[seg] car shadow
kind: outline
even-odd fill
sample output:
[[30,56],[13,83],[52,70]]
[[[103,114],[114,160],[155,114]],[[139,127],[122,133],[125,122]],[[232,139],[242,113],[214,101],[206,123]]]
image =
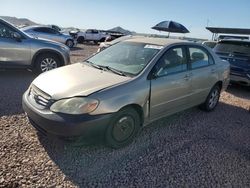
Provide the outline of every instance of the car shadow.
[[[50,157],[65,175],[67,180],[71,181],[76,185],[80,187],[107,184],[112,187],[120,184],[112,180],[115,178],[122,182],[122,186],[142,185],[143,181],[139,181],[141,177],[141,173],[147,174],[157,167],[156,172],[150,175],[150,180],[161,178],[166,182],[173,178],[177,181],[175,185],[180,185],[181,179],[175,177],[186,177],[185,167],[194,172],[208,171],[211,166],[218,166],[219,157],[225,156],[225,163],[232,161],[238,157],[245,160],[250,161],[250,129],[249,124],[250,120],[250,116],[248,111],[242,108],[224,103],[220,103],[215,111],[208,113],[201,111],[197,108],[193,108],[169,117],[163,118],[145,127],[132,144],[126,147],[116,150],[105,147],[103,143],[87,143],[77,146],[71,143],[58,139],[39,135],[40,144],[41,143]],[[154,161],[160,157],[173,162],[169,164],[158,161]],[[194,180],[198,178],[195,174],[191,172],[189,180]],[[210,156],[208,163],[204,163],[204,160]],[[185,184],[193,187],[192,181]],[[163,172],[171,172],[170,174],[162,173]],[[144,182],[146,186],[148,182]]]
[[13,115],[23,113],[22,106],[22,97],[23,93],[27,90],[30,84],[36,76],[35,74],[27,70],[1,70],[0,73],[0,116],[11,115]]
[[74,51],[83,50],[83,48],[81,47],[74,47],[70,49],[70,51]]
[[239,97],[245,99],[250,100],[250,87],[243,86],[235,84],[230,84],[232,85],[229,85],[226,91],[231,94],[237,97]]

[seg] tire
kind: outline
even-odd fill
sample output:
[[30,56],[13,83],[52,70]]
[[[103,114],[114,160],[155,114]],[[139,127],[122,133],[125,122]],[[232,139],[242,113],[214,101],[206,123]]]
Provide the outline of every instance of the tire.
[[79,38],[78,36],[77,42],[82,44],[83,42],[84,44],[84,39],[85,41],[84,37],[80,36]]
[[68,39],[65,44],[67,45],[65,46],[69,46],[67,47],[72,48],[74,45],[74,41],[70,39]]
[[105,38],[103,38],[99,41],[101,42],[105,42]]
[[106,145],[112,148],[113,148],[117,149],[125,146],[132,142],[134,138],[137,134],[139,131],[141,127],[140,117],[138,113],[135,109],[131,108],[125,108],[119,111],[118,111],[108,127],[106,131],[105,136]]
[[221,89],[219,85],[218,84],[214,86],[211,90],[209,94],[206,99],[206,101],[202,104],[200,106],[201,109],[208,112],[213,111],[218,104],[220,96]]
[[34,68],[34,72],[38,73],[39,74],[56,68],[60,66],[60,61],[57,55],[56,55],[52,53],[45,53],[38,55],[38,56],[35,61]]

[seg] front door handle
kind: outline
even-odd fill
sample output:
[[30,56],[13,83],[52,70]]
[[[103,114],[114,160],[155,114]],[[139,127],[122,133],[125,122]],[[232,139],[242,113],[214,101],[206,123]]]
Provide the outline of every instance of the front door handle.
[[215,73],[216,71],[213,67],[211,70],[211,73]]
[[184,80],[188,81],[190,79],[190,75],[185,75],[184,78]]

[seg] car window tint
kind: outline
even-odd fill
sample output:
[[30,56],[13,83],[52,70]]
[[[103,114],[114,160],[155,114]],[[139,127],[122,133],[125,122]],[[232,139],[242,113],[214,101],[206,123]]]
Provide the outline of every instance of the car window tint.
[[244,54],[250,56],[250,44],[249,42],[241,41],[221,41],[215,46],[214,51],[217,53],[221,53],[221,54],[225,53],[225,54],[229,53],[234,54]]
[[211,63],[209,63],[209,58],[207,53],[203,50],[200,48],[193,47],[189,47],[189,51],[191,63],[191,68],[194,69],[207,66]]
[[35,28],[34,31],[45,33],[55,34],[53,33],[55,33],[54,29],[43,27],[41,28]]
[[86,33],[92,33],[92,30],[87,30]]
[[49,28],[47,28],[47,32],[53,34],[57,34],[58,33],[55,29]]
[[34,28],[34,31],[39,32],[47,33],[46,32],[46,28]]
[[156,75],[158,76],[162,76],[176,73],[186,71],[187,69],[187,64],[186,57],[184,51],[182,47],[176,47],[178,48],[173,48],[168,50],[160,59],[157,64],[156,68],[157,72]]
[[15,31],[11,28],[8,26],[4,24],[0,23],[0,37],[3,38],[13,38],[13,34]]

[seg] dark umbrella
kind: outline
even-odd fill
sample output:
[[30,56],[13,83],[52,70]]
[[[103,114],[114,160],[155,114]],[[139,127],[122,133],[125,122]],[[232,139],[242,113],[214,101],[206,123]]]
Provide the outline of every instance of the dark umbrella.
[[171,33],[169,32],[178,33],[189,33],[189,31],[186,27],[179,23],[172,21],[163,21],[159,23],[153,27],[151,28],[159,31],[165,31]]

